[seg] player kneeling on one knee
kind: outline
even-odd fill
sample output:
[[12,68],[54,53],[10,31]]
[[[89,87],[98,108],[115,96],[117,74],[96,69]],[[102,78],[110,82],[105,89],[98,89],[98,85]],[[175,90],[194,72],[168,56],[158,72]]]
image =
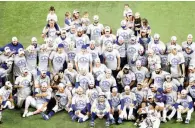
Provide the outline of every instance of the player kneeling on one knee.
[[[27,97],[25,103],[25,110],[23,114],[23,117],[27,117],[30,116],[43,112],[47,109],[47,105],[51,98],[51,91],[50,91],[46,82],[44,82],[40,88],[36,88],[35,90],[35,94],[34,97],[30,96]],[[32,112],[28,112],[28,109],[31,105],[34,108],[36,108],[36,111]]]
[[43,113],[42,114],[43,119],[48,120],[57,112],[61,111],[65,109],[66,111],[70,112],[71,98],[72,100],[71,92],[69,90],[65,90],[65,85],[62,83],[61,82],[58,86],[58,90],[55,95],[54,97],[56,101],[56,105],[53,107],[52,111],[50,111],[48,115],[47,115]]
[[91,124],[90,124],[93,128],[94,124],[94,121],[96,117],[100,118],[101,119],[105,117],[106,119],[106,126],[109,126],[110,125],[109,121],[109,117],[110,107],[108,100],[106,98],[105,94],[102,92],[101,92],[98,97],[99,98],[95,100],[92,105],[91,110]]
[[192,112],[194,111],[192,98],[188,95],[187,96],[187,92],[186,90],[182,90],[181,92],[181,96],[179,96],[175,105],[175,107],[177,110],[177,122],[182,122],[183,120],[181,114],[187,113],[187,116],[185,122],[187,124],[189,124],[189,120],[190,122]]
[[1,122],[2,116],[2,109],[8,108],[9,109],[13,109],[14,107],[14,105],[12,97],[12,84],[8,81],[6,81],[5,86],[1,87],[0,90],[0,123],[3,123]]
[[71,110],[72,109],[69,113],[70,117],[71,115],[72,121],[78,120],[79,123],[83,122],[87,120],[89,116],[89,99],[84,93],[83,88],[79,86],[76,91],[77,91],[77,94],[74,95],[72,99],[72,104],[71,108],[72,106]]

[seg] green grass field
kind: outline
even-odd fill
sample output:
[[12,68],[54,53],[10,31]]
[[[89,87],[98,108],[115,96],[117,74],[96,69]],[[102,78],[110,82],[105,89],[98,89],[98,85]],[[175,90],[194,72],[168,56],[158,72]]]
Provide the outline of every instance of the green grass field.
[[[115,34],[117,29],[120,25],[120,21],[124,18],[122,17],[124,3],[129,3],[133,11],[134,12],[139,11],[142,17],[148,19],[152,29],[152,33],[160,33],[162,42],[168,42],[171,36],[176,35],[178,39],[178,43],[180,43],[185,40],[186,40],[187,34],[192,33],[195,37],[195,23],[194,25],[195,17],[195,2],[0,2],[0,18],[1,16],[0,25],[0,42],[1,46],[11,41],[12,36],[17,36],[20,42],[25,46],[29,44],[32,37],[35,36],[37,37],[40,44],[44,41],[41,38],[41,33],[43,28],[46,23],[46,16],[47,16],[49,7],[52,5],[56,8],[56,12],[60,26],[64,26],[64,15],[67,10],[71,12],[75,9],[79,9],[81,13],[88,10],[91,19],[94,14],[98,14],[100,17],[100,22],[105,25],[109,25],[114,31]],[[89,122],[81,124],[71,121],[68,115],[63,112],[56,114],[50,121],[46,121],[42,120],[40,115],[35,116],[23,119],[21,116],[22,110],[7,110],[3,112],[3,118],[4,124],[0,125],[0,128],[64,128],[89,128]],[[181,124],[176,123],[175,120],[165,124],[161,124],[161,128],[195,128],[195,112],[189,125]],[[134,128],[133,123],[125,122],[124,124],[116,126],[117,125],[109,126],[112,128]],[[98,120],[96,122],[96,128],[100,128],[104,127],[104,121]]]

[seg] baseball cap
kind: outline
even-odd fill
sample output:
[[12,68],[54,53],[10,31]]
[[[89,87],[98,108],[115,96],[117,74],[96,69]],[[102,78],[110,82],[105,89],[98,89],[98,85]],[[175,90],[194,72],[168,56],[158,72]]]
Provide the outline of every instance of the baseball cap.
[[17,37],[12,37],[12,41],[18,41]]
[[110,32],[110,27],[108,26],[105,27],[105,32]]
[[187,38],[193,38],[192,34],[188,34]]
[[98,19],[99,21],[99,16],[98,15],[94,15],[93,20],[97,21]]
[[127,63],[124,67],[124,69],[130,69],[130,67]]
[[89,83],[89,85],[94,85],[95,84],[94,80],[90,80]]
[[149,95],[148,98],[149,99],[155,97],[153,95]]
[[46,70],[41,70],[42,75],[43,74],[47,72]]
[[11,52],[10,48],[9,47],[5,47],[4,50],[6,53]]
[[58,48],[64,48],[64,46],[61,42],[59,45],[58,43]]
[[80,12],[76,9],[73,11],[73,14],[78,13]]
[[31,41],[33,42],[37,42],[37,38],[36,37],[32,37]]
[[177,39],[177,37],[176,36],[172,36],[171,39],[171,40],[176,41]]
[[150,87],[152,88],[157,87],[153,84],[151,84]]
[[126,26],[126,21],[124,20],[121,21],[121,26]]
[[24,54],[24,50],[25,49],[22,48],[18,49],[18,54]]

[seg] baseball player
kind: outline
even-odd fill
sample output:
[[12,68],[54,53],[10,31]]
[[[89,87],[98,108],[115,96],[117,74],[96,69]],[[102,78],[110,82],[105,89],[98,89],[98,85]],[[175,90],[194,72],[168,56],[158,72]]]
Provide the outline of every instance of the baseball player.
[[117,40],[117,42],[118,43],[114,44],[113,48],[117,50],[119,52],[120,56],[121,63],[120,64],[120,68],[123,68],[124,66],[127,62],[126,52],[126,48],[124,40],[125,39],[121,36],[119,36]]
[[91,81],[94,81],[94,78],[92,74],[88,72],[87,71],[85,68],[81,68],[78,75],[76,76],[76,80],[75,87],[78,88],[79,86],[82,87],[84,94],[88,88],[89,82],[89,81],[93,80]]
[[140,38],[138,35],[138,43],[139,43],[143,46],[145,50],[148,50],[148,45],[151,40],[151,38],[152,37],[148,36],[147,31],[146,29],[141,29],[140,32]]
[[192,34],[188,34],[187,39],[187,41],[182,42],[182,50],[184,50],[187,46],[191,46],[192,50],[195,51],[195,43],[193,42],[193,38]]
[[27,97],[31,95],[32,88],[31,88],[33,84],[32,74],[25,68],[22,70],[22,74],[16,78],[16,79],[14,87],[15,88],[17,89],[17,95],[16,93],[17,101],[17,107],[20,108],[22,107],[24,101]]
[[131,91],[130,90],[130,86],[125,86],[124,90],[125,90],[121,95],[121,106],[120,110],[122,111],[120,115],[119,114],[119,118],[118,123],[122,123],[122,121],[123,119],[128,120],[134,120],[135,118],[134,114],[135,110],[135,107],[137,103],[137,100],[135,94]]
[[132,36],[128,45],[127,46],[127,61],[130,66],[134,66],[133,65],[132,63],[134,54],[136,54],[140,48],[141,46],[138,42],[137,44],[136,37],[134,36]]
[[133,72],[135,73],[135,78],[136,76],[137,83],[147,83],[150,77],[150,76],[149,72],[147,68],[143,66],[142,65],[140,60],[137,60],[136,63],[136,68],[133,68]]
[[93,127],[94,127],[95,123],[94,122],[95,118],[97,117],[101,119],[104,117],[106,118],[106,124],[105,122],[106,127],[109,127],[110,124],[109,119],[110,106],[107,99],[106,100],[106,95],[102,92],[100,93],[99,94],[98,99],[96,99],[93,103],[92,107],[91,108],[91,119],[90,126]]
[[105,74],[107,67],[105,66],[106,65],[101,63],[99,58],[98,57],[95,61],[95,62],[92,72],[94,76],[94,77],[96,81],[99,75],[105,75]]
[[167,67],[168,61],[168,54],[166,50],[165,48],[165,50],[161,50],[159,56],[161,60],[161,66],[163,71],[170,72],[170,69],[168,65]]
[[74,40],[73,40],[75,44],[77,51],[80,51],[83,45],[89,46],[89,38],[85,33],[84,35],[82,27],[79,27],[77,30],[77,34],[75,34]]
[[68,47],[66,51],[65,51],[67,54],[68,58],[68,62],[72,63],[74,66],[75,68],[75,60],[74,62],[76,54],[76,50],[75,45],[73,41],[69,41],[71,42],[68,42]]
[[38,69],[39,71],[44,70],[48,71],[49,61],[49,56],[50,54],[47,50],[47,45],[46,44],[42,44],[40,47],[40,51],[38,53],[38,61],[39,59],[38,64]]
[[73,85],[76,81],[76,77],[78,73],[77,72],[74,68],[73,70],[73,64],[72,63],[68,63],[67,68],[66,70],[65,68],[64,74],[67,78],[68,77],[69,80]]
[[[165,105],[163,112],[163,120],[161,121],[166,122],[167,122],[167,119],[168,121],[172,119],[176,112],[176,110],[174,106],[177,100],[177,92],[173,91],[173,88],[172,84],[167,84],[166,87],[165,94],[166,98]],[[167,111],[168,112],[171,111],[171,114],[167,115]]]
[[71,116],[72,117],[72,121],[78,120],[79,123],[86,121],[89,117],[89,98],[85,94],[82,87],[78,87],[77,90],[77,94],[74,95],[72,99],[72,104],[71,106],[73,113]]
[[141,61],[141,65],[145,67],[147,67],[148,63],[148,59],[146,54],[145,53],[144,46],[143,48],[142,44],[138,50],[138,52],[134,54],[132,59],[131,63],[133,66],[133,70],[135,66],[134,65],[137,60],[140,60]]
[[[121,102],[120,103],[121,99],[121,96],[119,92],[118,94],[118,90],[115,86],[113,89],[112,87],[112,93],[109,95],[108,100],[110,104],[111,108],[110,118],[111,122],[111,124],[115,124],[116,123],[115,120],[114,115],[117,111],[118,115],[120,115],[121,111],[118,110],[120,110],[120,106]],[[117,121],[118,123],[118,120]]]
[[102,93],[103,91],[106,95],[106,96],[110,95],[111,89],[111,87],[116,87],[117,86],[116,81],[112,75],[112,72],[109,68],[108,70],[107,68],[106,73],[107,74],[98,76],[97,81],[98,81],[97,84],[102,90]]
[[22,74],[21,73],[21,72],[24,67],[27,67],[27,63],[26,59],[24,55],[24,51],[21,47],[18,51],[18,55],[17,53],[14,57],[14,65],[13,69],[14,79]]
[[119,91],[122,91],[123,90],[125,86],[129,86],[132,87],[135,83],[135,79],[136,81],[135,75],[130,69],[129,65],[125,65],[123,68],[118,74],[116,78],[118,83],[122,86],[122,89]]
[[62,83],[61,82],[58,86],[58,90],[55,95],[56,104],[53,108],[47,115],[43,113],[42,112],[42,116],[44,120],[48,120],[56,113],[65,109],[65,110],[69,112],[70,110],[71,103],[72,97],[71,92],[66,90],[65,89],[65,85]]
[[161,61],[159,56],[155,54],[153,49],[148,49],[148,68],[150,73],[152,73],[155,69],[156,68],[155,65],[161,64]]
[[46,76],[47,71],[45,70],[41,70],[41,73],[34,82],[35,82],[35,88],[40,88],[42,84],[43,83],[47,83],[48,86],[50,86],[50,78],[47,74]]
[[100,40],[102,51],[103,53],[107,47],[107,46],[109,43],[114,44],[116,41],[116,37],[113,33],[112,35],[112,31],[110,27],[109,26],[105,26],[103,33],[104,35],[101,36]]
[[118,29],[116,35],[118,39],[119,36],[123,37],[125,45],[127,45],[129,42],[130,38],[134,35],[134,31],[128,28],[127,26],[127,22],[124,20],[122,20],[121,23],[121,28]]
[[99,23],[99,16],[98,15],[94,15],[93,18],[93,23],[88,26],[87,32],[86,32],[90,39],[90,40],[94,40],[96,43],[95,42],[96,47],[100,47],[100,39],[104,28],[103,24]]
[[101,49],[97,49],[99,48],[95,46],[95,42],[96,41],[92,40],[90,41],[90,45],[87,49],[87,50],[92,56],[93,64],[94,64],[96,59],[98,59],[101,54]]
[[38,55],[37,51],[33,45],[30,45],[30,47],[29,45],[25,51],[25,55],[27,63],[28,70],[32,73],[33,77],[36,79],[37,75],[37,65],[38,59],[37,61]]
[[92,72],[92,55],[89,53],[88,53],[86,49],[87,49],[87,46],[86,45],[82,45],[81,53],[76,54],[75,58],[75,62],[76,70],[78,71],[82,68],[86,68],[86,70]]
[[156,33],[155,35],[154,33],[154,39],[153,39],[149,42],[148,47],[149,49],[153,49],[157,56],[158,55],[161,53],[159,52],[166,49],[164,48],[166,48],[164,43],[160,40],[160,35]]
[[54,40],[50,37],[48,38],[46,38],[45,41],[46,47],[47,45],[47,50],[49,53],[50,54],[54,51],[56,51],[58,45],[54,44]]
[[54,40],[54,45],[57,46],[59,45],[57,44],[63,44],[64,45],[64,49],[65,51],[66,52],[68,48],[68,44],[71,40],[67,35],[66,30],[64,29],[61,30],[61,35]]
[[110,43],[108,43],[106,47],[106,49],[103,54],[104,60],[104,62],[107,67],[108,68],[112,70],[113,74],[114,77],[116,78],[118,71],[120,68],[120,56],[119,52],[115,49],[113,49],[113,45]]
[[143,100],[144,102],[146,99],[146,95],[143,89],[143,87],[142,83],[138,83],[137,86],[137,87],[132,88],[132,90],[131,91],[135,94],[137,102],[136,106],[140,106]]
[[1,87],[0,90],[0,125],[2,122],[2,109],[4,109],[8,107],[10,109],[14,109],[14,104],[12,96],[12,85],[10,81],[6,81],[5,86]]
[[168,63],[170,67],[170,72],[173,78],[175,78],[179,80],[179,81],[182,85],[183,86],[184,79],[185,75],[185,66],[184,64],[185,60],[183,54],[177,51],[176,47],[174,47],[171,52],[168,56]]
[[170,53],[171,53],[171,51],[173,47],[171,46],[175,46],[178,52],[181,52],[182,51],[182,47],[177,43],[177,37],[176,36],[172,36],[171,39],[171,41],[170,42],[166,44],[167,52]]
[[[25,103],[25,109],[22,117],[27,117],[38,114],[45,111],[47,109],[47,105],[51,98],[51,91],[50,91],[46,82],[42,83],[40,88],[36,88],[35,90],[34,97],[30,96],[27,97]],[[31,105],[32,107],[36,108],[36,111],[33,112],[29,112],[28,110]]]
[[187,113],[187,116],[185,122],[187,124],[189,124],[191,117],[192,112],[194,111],[192,98],[188,95],[187,96],[187,92],[186,90],[182,90],[181,93],[181,94],[178,98],[176,102],[175,107],[177,110],[177,122],[182,122],[183,120],[181,116],[181,114]]
[[170,74],[169,73],[164,71],[161,69],[161,65],[159,63],[157,66],[156,64],[156,68],[155,71],[153,71],[150,79],[148,84],[150,85],[152,82],[159,87],[156,88],[163,88],[163,84],[165,80],[166,75]]
[[103,92],[102,91],[100,87],[95,85],[95,82],[92,80],[89,81],[89,86],[86,92],[87,97],[88,96],[90,103],[90,107],[91,107],[93,103],[98,97],[99,93]]
[[182,86],[178,80],[176,79],[174,79],[170,76],[172,75],[166,75],[165,78],[165,80],[163,84],[163,89],[165,92],[167,88],[170,84],[172,87],[172,91],[177,92],[179,95],[183,87]]
[[64,68],[64,65],[68,64],[67,63],[67,55],[64,51],[64,45],[62,44],[58,44],[58,48],[57,51],[53,51],[50,56],[50,58],[49,56],[51,66],[51,70],[50,70],[53,75],[54,75],[59,72],[61,71],[65,71],[63,70],[67,67],[65,66]]

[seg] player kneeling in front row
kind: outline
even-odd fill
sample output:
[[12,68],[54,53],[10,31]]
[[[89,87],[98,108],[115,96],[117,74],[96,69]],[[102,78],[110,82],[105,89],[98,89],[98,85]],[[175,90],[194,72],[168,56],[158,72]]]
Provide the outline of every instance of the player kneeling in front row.
[[77,94],[74,95],[72,99],[72,104],[71,108],[72,106],[71,110],[72,109],[69,113],[70,117],[71,115],[72,121],[78,120],[79,123],[86,121],[89,117],[89,97],[88,99],[87,95],[84,94],[84,92],[83,88],[79,86],[77,89]]
[[12,85],[8,80],[5,84],[5,86],[1,87],[0,92],[0,125],[2,123],[1,118],[2,120],[2,109],[4,109],[8,107],[8,109],[14,109],[14,106],[12,96]]
[[187,95],[187,91],[186,90],[182,90],[181,92],[181,96],[177,99],[177,101],[175,105],[175,107],[177,110],[177,122],[182,122],[183,120],[181,114],[187,113],[187,116],[185,121],[186,125],[187,123],[188,125],[191,118],[191,115],[194,110],[193,106],[193,102],[191,97]]
[[126,91],[122,93],[121,96],[121,106],[120,110],[123,112],[120,113],[118,123],[122,123],[122,119],[129,120],[134,120],[135,118],[134,114],[135,112],[136,106],[135,108],[136,102],[136,98],[135,93],[131,92],[130,87],[131,86],[125,86],[124,90]]
[[91,121],[90,126],[93,127],[94,127],[95,123],[94,122],[95,118],[97,117],[101,119],[105,117],[106,119],[106,126],[108,127],[110,125],[109,120],[109,116],[110,106],[108,100],[107,100],[105,95],[102,91],[99,95],[98,99],[96,99],[93,103],[92,107],[91,108]]
[[[27,97],[25,103],[25,109],[23,115],[23,117],[27,117],[43,112],[47,109],[47,105],[51,98],[51,91],[50,91],[46,82],[45,82],[43,83],[42,83],[40,88],[36,88],[35,91],[35,95],[34,97],[30,96]],[[37,109],[35,110],[37,111],[32,112],[28,112],[28,108],[31,106]]]
[[43,119],[45,120],[49,120],[55,113],[65,109],[65,110],[69,112],[70,111],[71,99],[72,99],[71,92],[67,90],[65,90],[65,85],[62,83],[61,82],[58,86],[58,90],[55,95],[56,104],[53,108],[48,114],[49,115],[47,115],[43,113],[42,114]]

